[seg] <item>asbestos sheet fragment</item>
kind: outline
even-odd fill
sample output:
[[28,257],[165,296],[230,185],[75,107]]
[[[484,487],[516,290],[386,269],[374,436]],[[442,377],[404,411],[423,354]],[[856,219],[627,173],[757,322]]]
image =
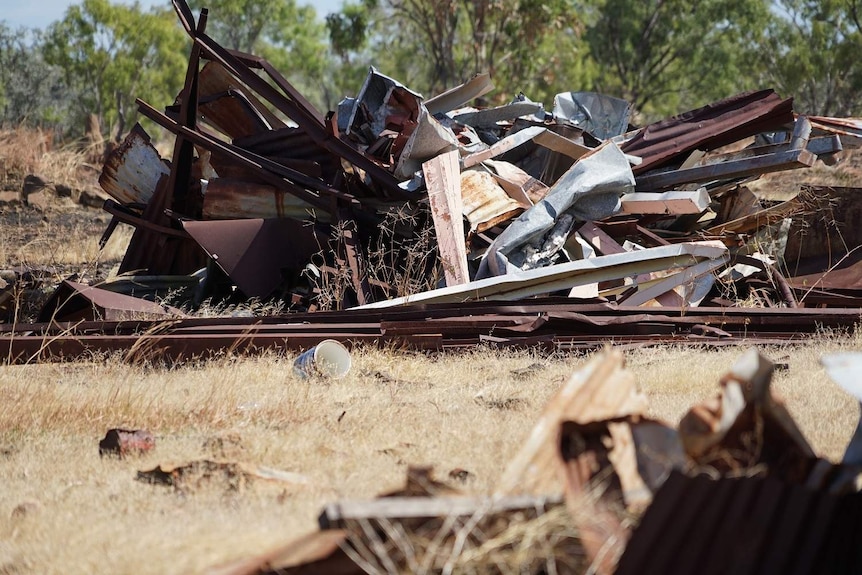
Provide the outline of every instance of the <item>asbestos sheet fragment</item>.
[[502,222],[509,220],[522,212],[525,208],[506,193],[506,192],[489,172],[474,170],[467,170],[461,174],[461,191],[463,203],[463,211],[471,225],[471,231],[480,233]]

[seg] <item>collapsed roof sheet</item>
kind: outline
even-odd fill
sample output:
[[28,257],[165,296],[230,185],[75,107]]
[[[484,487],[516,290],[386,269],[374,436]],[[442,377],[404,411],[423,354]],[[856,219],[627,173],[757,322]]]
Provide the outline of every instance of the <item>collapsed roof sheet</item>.
[[781,99],[772,89],[742,93],[646,126],[631,139],[620,146],[624,153],[641,157],[644,161],[633,169],[635,175],[669,164],[696,149],[711,150],[761,132],[772,130],[793,122],[792,99]]

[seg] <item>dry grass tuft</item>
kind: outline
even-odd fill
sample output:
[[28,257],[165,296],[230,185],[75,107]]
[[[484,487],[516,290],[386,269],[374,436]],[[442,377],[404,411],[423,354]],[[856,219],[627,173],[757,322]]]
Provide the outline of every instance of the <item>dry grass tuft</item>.
[[504,515],[487,515],[480,511],[470,517],[444,517],[408,527],[388,520],[359,521],[348,530],[348,542],[342,549],[369,574],[390,574],[404,572],[419,574],[438,573],[463,573],[467,574],[496,573],[577,573],[586,571],[588,562],[571,515],[564,505],[559,504],[539,514],[512,513]]
[[93,175],[97,176],[102,167],[90,164],[87,160],[93,156],[93,150],[75,143],[55,149],[53,132],[23,126],[13,129],[0,131],[0,175],[3,189],[17,191],[23,178],[29,174],[36,174],[49,184],[62,184],[71,188],[83,189],[91,186],[94,182]]

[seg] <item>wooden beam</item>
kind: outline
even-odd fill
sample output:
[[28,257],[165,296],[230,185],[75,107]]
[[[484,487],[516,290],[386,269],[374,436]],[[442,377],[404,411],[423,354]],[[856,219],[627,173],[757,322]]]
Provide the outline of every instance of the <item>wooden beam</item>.
[[370,500],[345,500],[326,505],[319,516],[319,527],[324,530],[345,528],[352,520],[402,520],[473,516],[478,513],[489,515],[527,511],[538,512],[562,504],[562,497],[534,496],[487,497],[468,497],[464,496],[448,497],[386,497]]
[[726,265],[728,259],[722,258],[715,260],[708,260],[692,266],[688,267],[681,271],[663,279],[648,287],[641,289],[624,299],[618,302],[627,306],[640,306],[669,292],[682,285],[687,284]]
[[440,257],[443,264],[447,286],[455,286],[466,283],[470,281],[466,252],[466,242],[463,230],[463,206],[460,183],[460,170],[458,160],[458,152],[453,150],[427,161],[422,165],[437,238]]
[[493,90],[494,86],[490,79],[490,75],[486,73],[476,75],[465,83],[450,89],[429,99],[424,102],[426,108],[430,114],[446,113],[464,104]]
[[798,198],[794,198],[777,205],[737,219],[711,227],[703,232],[708,235],[717,235],[727,233],[744,233],[754,231],[765,225],[779,221],[796,213],[803,208],[802,202]]
[[708,208],[710,203],[710,196],[704,187],[696,191],[672,191],[661,193],[638,192],[622,195],[621,200],[621,212],[627,214],[660,214],[671,215],[700,214]]

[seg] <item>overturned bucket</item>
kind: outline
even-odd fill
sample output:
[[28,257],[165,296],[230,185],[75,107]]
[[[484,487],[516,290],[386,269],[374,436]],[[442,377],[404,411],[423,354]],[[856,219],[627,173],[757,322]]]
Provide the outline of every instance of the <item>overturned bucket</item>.
[[347,348],[336,340],[328,339],[320,342],[315,346],[307,350],[297,357],[294,363],[294,372],[299,376],[305,378],[315,375],[336,379],[342,377],[347,374],[351,367],[351,357]]

